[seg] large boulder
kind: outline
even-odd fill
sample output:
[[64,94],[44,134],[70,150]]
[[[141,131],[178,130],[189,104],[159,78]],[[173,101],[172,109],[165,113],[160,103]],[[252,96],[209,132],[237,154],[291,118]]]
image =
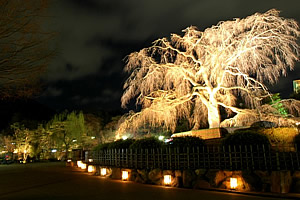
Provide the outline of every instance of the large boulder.
[[206,174],[205,173],[205,178],[207,178],[209,182],[212,187],[218,187],[222,181],[224,181],[226,178],[226,173],[225,175],[224,171],[220,170],[208,170]]
[[197,178],[196,173],[192,170],[183,170],[182,179],[183,183],[183,187],[187,188],[191,188],[193,187],[193,183],[196,179]]
[[115,179],[121,179],[122,178],[121,169],[119,168],[113,168],[112,167],[111,172],[110,178]]
[[145,184],[143,183],[147,183],[149,182],[148,179],[148,174],[147,170],[137,170],[138,173],[136,178],[135,181],[136,182],[141,183]]
[[251,126],[251,128],[270,128],[277,127],[277,124],[273,122],[267,121],[256,121],[258,122],[254,122]]
[[290,190],[292,182],[292,178],[291,173],[290,171],[272,171],[271,176],[271,192],[278,193],[288,193]]
[[158,185],[162,184],[161,183],[162,178],[163,178],[162,174],[163,174],[161,169],[155,169],[151,170],[148,174],[148,178],[151,184],[152,183]]

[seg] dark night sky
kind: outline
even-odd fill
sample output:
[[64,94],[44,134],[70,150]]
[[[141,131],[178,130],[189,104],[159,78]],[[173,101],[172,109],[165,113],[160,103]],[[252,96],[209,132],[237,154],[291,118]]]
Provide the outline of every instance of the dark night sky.
[[[122,88],[126,75],[122,71],[125,64],[123,58],[132,52],[151,45],[151,42],[160,37],[167,37],[172,33],[180,34],[182,30],[191,25],[196,25],[201,31],[221,21],[230,20],[234,18],[243,18],[256,12],[264,12],[272,8],[279,9],[283,17],[296,19],[300,23],[300,0],[250,0],[246,1],[240,0],[50,0],[51,5],[49,11],[50,20],[45,26],[47,30],[57,32],[58,36],[53,44],[57,49],[57,55],[51,64],[45,77],[45,90],[37,100],[55,109],[81,109],[89,111],[102,110],[120,110],[120,98],[122,94]],[[289,73],[287,78],[281,78],[278,85],[271,90],[274,92],[281,92],[284,97],[292,92],[292,79],[300,79],[300,66],[298,62],[294,71]]]

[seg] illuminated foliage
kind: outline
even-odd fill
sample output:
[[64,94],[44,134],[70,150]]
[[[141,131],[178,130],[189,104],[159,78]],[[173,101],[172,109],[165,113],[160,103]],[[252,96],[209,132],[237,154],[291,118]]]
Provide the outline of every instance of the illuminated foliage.
[[[229,114],[234,114],[235,118],[223,122],[227,126],[232,126],[238,123],[236,120],[246,119],[250,117],[258,118],[260,112],[252,110],[259,107],[262,99],[270,95],[268,90],[264,83],[267,82],[273,84],[277,81],[280,75],[286,75],[288,70],[292,70],[299,55],[299,47],[297,42],[300,32],[296,21],[292,19],[285,19],[279,16],[279,11],[273,9],[263,13],[257,13],[246,18],[222,22],[203,31],[199,31],[196,27],[189,27],[183,31],[183,36],[172,34],[170,39],[164,38],[154,41],[152,46],[133,53],[128,56],[125,71],[131,74],[124,85],[125,91],[121,100],[122,106],[126,106],[132,98],[136,98],[136,103],[142,106],[141,112],[136,113],[130,112],[119,129],[119,134],[129,128],[137,128],[146,122],[153,126],[163,126],[174,131],[178,119],[187,118],[193,128],[197,129],[207,122],[210,128],[219,127],[221,122],[220,109],[224,110]],[[237,98],[243,99],[248,109],[241,109],[237,104]]]
[[[77,148],[82,147],[83,143],[84,137],[86,133],[84,121],[84,117],[82,112],[78,113],[74,111],[70,113],[66,111],[64,112],[54,116],[54,118],[50,121],[48,125],[48,129],[51,135],[52,140],[56,143],[56,147],[60,148],[61,147],[62,147],[68,152],[72,146],[72,148]],[[66,153],[66,156],[68,156],[68,153]]]

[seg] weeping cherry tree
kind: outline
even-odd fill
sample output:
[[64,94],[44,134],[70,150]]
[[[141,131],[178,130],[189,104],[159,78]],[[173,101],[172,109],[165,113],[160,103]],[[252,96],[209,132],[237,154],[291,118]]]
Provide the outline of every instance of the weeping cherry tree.
[[[121,100],[123,108],[133,99],[136,99],[136,104],[141,105],[141,111],[136,113],[130,112],[119,128],[119,133],[130,127],[136,128],[146,123],[155,126],[163,126],[173,131],[175,130],[177,121],[182,118],[188,119],[192,128],[197,129],[206,123],[211,128],[220,127],[221,123],[220,109],[237,118],[237,116],[246,118],[260,115],[256,108],[260,106],[262,99],[270,95],[265,83],[274,84],[281,75],[286,75],[289,70],[293,70],[294,64],[298,61],[299,51],[297,40],[300,34],[297,22],[292,19],[285,19],[279,16],[279,11],[273,9],[263,13],[256,13],[243,19],[236,18],[232,21],[225,21],[206,29],[202,32],[193,26],[185,29],[183,35],[172,34],[170,38],[162,38],[154,41],[152,46],[130,54],[127,58],[125,69],[130,75],[124,85],[125,90]],[[237,104],[237,99],[242,99],[245,105],[243,109]]]

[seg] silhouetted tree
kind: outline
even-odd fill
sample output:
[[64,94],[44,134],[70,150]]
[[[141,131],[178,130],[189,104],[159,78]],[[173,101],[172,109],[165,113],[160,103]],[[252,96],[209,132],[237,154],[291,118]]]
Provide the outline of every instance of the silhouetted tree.
[[48,42],[55,34],[43,32],[42,26],[42,22],[44,19],[43,13],[47,7],[48,0],[32,0],[28,1],[18,0],[0,0],[0,75],[0,98],[13,97],[25,97],[33,95],[39,88],[37,83],[41,74],[45,69],[49,62],[49,60],[53,55],[53,51],[49,50]]

